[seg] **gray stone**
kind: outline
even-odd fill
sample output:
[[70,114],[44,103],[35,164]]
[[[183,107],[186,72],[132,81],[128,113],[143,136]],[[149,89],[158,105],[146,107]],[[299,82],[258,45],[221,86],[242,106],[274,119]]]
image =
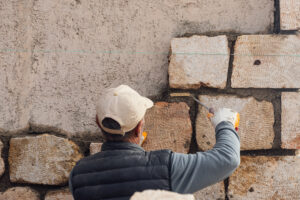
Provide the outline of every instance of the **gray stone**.
[[227,38],[224,34],[220,36],[213,37],[203,36],[193,36],[189,38],[176,38],[172,39],[171,44],[171,48],[172,54],[170,59],[169,70],[169,81],[170,87],[175,88],[189,89],[190,88],[198,88],[202,86],[209,87],[221,88],[225,88],[227,79],[228,68],[229,60],[229,55],[230,51],[228,47],[228,43]]
[[[236,96],[220,95],[216,96],[204,95],[200,95],[199,98],[200,101],[210,107],[212,107],[216,110],[223,107],[232,109],[240,113],[240,121],[238,133],[240,137],[241,146],[241,150],[271,149],[273,142],[275,136],[273,128],[274,120],[274,112],[273,108],[272,103],[264,101],[259,102],[252,97],[244,98],[240,98]],[[198,113],[196,121],[196,137],[199,148],[203,150],[207,150],[212,148],[215,143],[215,134],[214,129],[210,121],[207,116],[208,112],[206,109],[199,105]]]
[[281,0],[280,3],[280,26],[281,30],[293,30],[300,29],[300,1],[298,0]]
[[283,92],[282,95],[281,104],[282,102],[281,111],[282,109],[281,118],[281,147],[287,149],[300,149],[300,92]]
[[47,192],[47,193],[44,200],[74,200],[73,196],[72,195],[69,190],[70,189],[61,189],[63,190],[58,190]]
[[300,64],[300,58],[295,56],[300,54],[300,35],[242,35],[244,36],[239,36],[235,44],[233,67],[233,71],[231,81],[231,86],[234,88],[300,88],[300,68],[298,67]]
[[0,200],[40,200],[40,197],[38,193],[34,190],[29,187],[13,187],[0,194]]
[[248,156],[241,156],[241,163],[238,169],[230,176],[228,192],[229,194],[229,199],[236,200],[252,200],[257,199],[264,200],[277,199],[284,200],[299,199],[300,195],[300,157],[290,156],[256,156],[252,157]]
[[51,185],[62,185],[67,183],[70,171],[75,165],[77,161],[84,156],[79,151],[79,147],[70,140],[59,137],[45,134],[39,136],[18,138],[13,138],[10,140],[9,159],[10,181],[20,183],[44,184]]

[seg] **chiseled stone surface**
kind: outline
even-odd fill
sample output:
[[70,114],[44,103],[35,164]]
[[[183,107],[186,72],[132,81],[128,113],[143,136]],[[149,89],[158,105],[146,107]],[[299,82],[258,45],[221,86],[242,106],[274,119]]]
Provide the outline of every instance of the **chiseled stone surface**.
[[5,170],[5,165],[4,161],[2,157],[2,150],[4,146],[1,140],[0,141],[0,178],[2,176]]
[[128,84],[145,96],[159,95],[168,83],[167,75],[168,67],[168,54],[172,38],[194,32],[231,31],[243,33],[268,33],[272,27],[274,4],[271,0],[254,0],[242,1],[230,0],[224,1],[210,0],[208,4],[206,0],[110,0],[69,1],[51,0],[20,0],[16,1],[6,0],[1,0],[0,41],[0,113],[6,113],[0,116],[0,131],[9,132],[28,129],[29,119],[32,130],[45,132],[53,131],[71,135],[86,135],[99,134],[99,130],[94,122],[95,114],[94,104],[98,95],[103,89],[121,84]]
[[[257,101],[252,97],[244,98],[240,98],[236,96],[222,95],[215,96],[203,95],[199,95],[199,100],[208,106],[212,107],[216,110],[223,107],[232,109],[240,113],[240,119],[241,117],[238,133],[240,137],[241,146],[241,150],[269,149],[271,149],[273,144],[274,136],[273,123],[274,125],[274,112],[273,108],[272,103],[264,101]],[[203,150],[207,150],[212,148],[215,143],[215,132],[213,127],[210,121],[207,116],[208,112],[205,108],[199,105],[198,113],[196,121],[196,137],[199,148]]]
[[281,118],[281,147],[287,149],[300,149],[300,92],[283,92],[282,95],[281,104],[282,102],[281,111],[282,109]]
[[209,200],[207,199],[216,200],[225,200],[224,182],[223,181],[218,183],[217,183],[213,185],[207,187],[195,193],[194,194],[195,200]]
[[13,187],[0,194],[0,200],[40,200],[40,195],[34,190],[29,187]]
[[101,151],[101,148],[103,143],[91,143],[90,146],[90,155],[92,155]]
[[169,74],[169,81],[170,87],[175,88],[180,88],[184,89],[193,88],[198,88],[202,86],[209,87],[221,88],[225,88],[226,84],[227,78],[229,59],[230,50],[229,50],[227,37],[224,35],[214,37],[202,36],[198,36],[197,35],[187,38],[176,38],[172,39],[171,44],[171,48],[172,54],[170,58],[170,62],[168,70]]
[[51,191],[47,193],[44,200],[74,200],[74,199],[72,195],[69,190],[70,189],[65,189],[61,190]]
[[300,29],[300,1],[298,0],[281,0],[280,3],[280,26],[281,30],[293,30]]
[[192,194],[181,194],[173,192],[162,190],[146,190],[142,192],[137,192],[129,199],[132,200],[195,200]]
[[12,182],[53,185],[61,185],[67,183],[70,171],[79,159],[80,159],[84,156],[79,151],[79,147],[74,143],[68,139],[46,134],[32,137],[12,138],[10,141],[9,155],[8,162],[9,160],[10,180]]
[[248,156],[241,156],[241,163],[239,167],[233,174],[230,178],[229,185],[229,198],[233,200],[251,200],[258,199],[262,200],[279,199],[284,200],[299,199],[300,195],[300,157],[292,156],[256,156],[252,157]]
[[176,152],[185,153],[189,152],[190,143],[192,135],[192,127],[190,118],[189,113],[189,106],[183,102],[177,103],[157,102],[152,108],[148,109],[145,115],[145,126],[144,130],[148,133],[148,135],[142,147],[147,150],[170,149]]
[[258,88],[300,88],[300,59],[294,55],[300,55],[300,35],[242,35],[244,36],[239,36],[235,44],[233,67],[233,71],[231,81],[231,86],[234,88],[251,88],[249,87]]

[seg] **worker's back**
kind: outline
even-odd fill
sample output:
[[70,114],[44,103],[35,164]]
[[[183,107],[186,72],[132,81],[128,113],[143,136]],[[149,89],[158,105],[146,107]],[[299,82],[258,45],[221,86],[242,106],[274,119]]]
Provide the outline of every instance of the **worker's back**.
[[96,200],[103,199],[110,200],[129,199],[134,192],[138,191],[142,191],[146,189],[156,189],[171,190],[170,181],[170,163],[171,151],[165,150],[146,152],[138,145],[125,142],[110,142],[103,144],[102,151],[79,161],[75,167],[74,167],[70,176],[70,182],[72,186],[72,192],[75,200]]

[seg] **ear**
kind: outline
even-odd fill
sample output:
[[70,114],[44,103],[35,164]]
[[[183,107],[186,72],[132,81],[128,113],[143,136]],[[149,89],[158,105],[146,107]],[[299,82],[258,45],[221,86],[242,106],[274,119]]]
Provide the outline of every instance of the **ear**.
[[138,137],[140,132],[141,132],[142,126],[142,119],[138,124],[135,129],[135,136]]
[[100,126],[97,115],[96,116],[96,123],[100,129]]

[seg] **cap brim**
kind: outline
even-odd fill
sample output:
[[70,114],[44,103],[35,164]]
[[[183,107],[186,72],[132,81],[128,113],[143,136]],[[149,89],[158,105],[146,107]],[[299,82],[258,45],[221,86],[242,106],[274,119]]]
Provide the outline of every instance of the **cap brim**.
[[147,109],[151,108],[154,104],[152,100],[146,97],[143,97],[144,103],[144,104],[146,108]]

